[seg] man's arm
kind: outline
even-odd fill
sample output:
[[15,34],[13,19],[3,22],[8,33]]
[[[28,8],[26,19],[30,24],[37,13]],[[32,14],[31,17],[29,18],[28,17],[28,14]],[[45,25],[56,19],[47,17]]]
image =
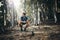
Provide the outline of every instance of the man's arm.
[[18,24],[21,24],[21,16],[18,21]]
[[29,26],[30,22],[29,17],[27,17],[27,23]]

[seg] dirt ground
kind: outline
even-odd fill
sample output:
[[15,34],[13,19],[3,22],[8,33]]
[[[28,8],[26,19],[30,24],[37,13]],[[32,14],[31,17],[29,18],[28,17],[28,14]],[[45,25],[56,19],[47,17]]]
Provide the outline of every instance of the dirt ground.
[[59,30],[60,25],[41,25],[39,26],[34,26],[28,27],[26,32],[22,32],[20,31],[20,27],[17,27],[17,26],[13,28],[10,30],[8,31],[12,31],[8,34],[1,34],[0,36],[0,40],[60,40],[60,28]]

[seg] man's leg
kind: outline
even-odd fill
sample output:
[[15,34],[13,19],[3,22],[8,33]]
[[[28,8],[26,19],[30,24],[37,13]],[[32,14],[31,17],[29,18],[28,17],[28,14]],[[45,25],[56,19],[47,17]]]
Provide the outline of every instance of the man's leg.
[[21,31],[23,31],[22,26],[22,24],[20,24]]
[[29,25],[30,24],[26,23],[26,26],[24,30],[25,32],[27,27],[28,28]]

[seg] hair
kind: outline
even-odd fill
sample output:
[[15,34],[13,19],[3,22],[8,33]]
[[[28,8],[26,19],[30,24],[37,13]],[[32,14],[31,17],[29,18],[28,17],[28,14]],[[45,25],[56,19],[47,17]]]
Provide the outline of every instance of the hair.
[[23,13],[23,15],[26,15],[26,13]]

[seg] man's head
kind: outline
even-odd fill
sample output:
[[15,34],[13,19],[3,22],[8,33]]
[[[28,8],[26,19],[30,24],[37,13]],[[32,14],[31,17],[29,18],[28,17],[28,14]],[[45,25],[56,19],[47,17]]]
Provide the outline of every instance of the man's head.
[[26,14],[27,13],[23,13],[24,17]]

